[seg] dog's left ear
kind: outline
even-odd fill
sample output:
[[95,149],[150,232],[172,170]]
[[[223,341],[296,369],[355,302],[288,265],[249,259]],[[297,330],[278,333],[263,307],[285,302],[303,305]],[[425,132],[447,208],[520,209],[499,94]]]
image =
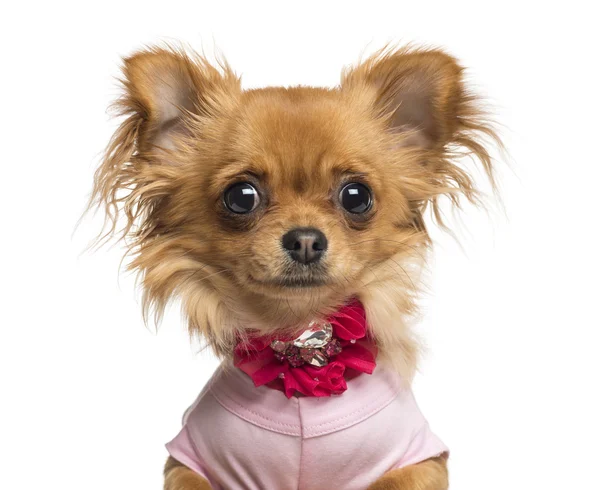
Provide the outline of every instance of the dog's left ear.
[[448,142],[456,130],[466,97],[462,85],[462,69],[454,58],[439,50],[416,50],[402,49],[394,51],[388,49],[377,53],[355,68],[345,71],[342,82],[342,88],[361,86],[372,92],[373,102],[378,113],[386,118],[391,129],[407,137],[402,141],[402,146],[416,146],[428,149],[439,148]]
[[470,174],[461,164],[461,157],[468,155],[481,165],[495,188],[492,158],[488,150],[490,144],[502,149],[502,144],[493,127],[480,109],[478,99],[467,90],[463,77],[463,69],[453,57],[440,50],[405,48],[395,50],[387,48],[375,54],[359,65],[344,72],[340,89],[367,101],[374,116],[384,124],[387,132],[393,134],[389,144],[392,150],[408,149],[415,150],[417,166],[403,167],[407,177],[404,189],[415,210],[416,220],[420,222],[423,211],[430,204],[438,222],[444,226],[437,199],[444,194],[456,205],[460,205],[459,198],[461,194],[474,203],[479,203],[478,191]]

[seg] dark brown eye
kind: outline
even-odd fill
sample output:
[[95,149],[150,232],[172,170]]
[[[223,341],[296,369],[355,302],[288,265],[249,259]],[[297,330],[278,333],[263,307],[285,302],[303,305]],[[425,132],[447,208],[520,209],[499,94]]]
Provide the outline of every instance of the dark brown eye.
[[232,212],[238,214],[245,214],[255,210],[261,200],[258,193],[254,186],[248,183],[237,183],[228,188],[224,195],[224,201],[227,208]]
[[340,192],[339,197],[340,202],[343,208],[350,213],[355,214],[361,214],[366,212],[372,207],[372,194],[370,190],[366,185],[359,183],[349,183],[344,186]]

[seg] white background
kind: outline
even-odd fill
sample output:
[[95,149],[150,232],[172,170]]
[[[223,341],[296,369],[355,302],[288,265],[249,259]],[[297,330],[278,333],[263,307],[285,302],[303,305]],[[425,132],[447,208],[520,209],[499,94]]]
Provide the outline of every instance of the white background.
[[166,452],[162,445],[177,433],[184,408],[191,402],[217,363],[189,343],[177,307],[171,309],[157,334],[143,325],[133,276],[117,273],[122,250],[116,247],[91,254],[83,250],[100,225],[100,219],[86,219],[73,235],[91,185],[93,169],[115,125],[105,110],[115,95],[119,58],[148,42],[181,40],[210,53],[216,43],[249,87],[280,84],[336,85],[341,67],[390,41],[412,41],[443,46],[462,60],[479,90],[493,100],[511,158],[501,171],[505,212],[497,206],[488,214],[470,208],[462,215],[461,247],[449,236],[438,232],[421,327],[430,348],[415,385],[418,400],[434,429],[451,448],[452,490],[559,489],[598,488],[600,360],[598,194],[600,170],[597,141],[600,127],[597,16],[587,2],[419,2],[239,2],[146,2],[14,2],[3,7],[1,35],[1,201],[0,487],[4,489],[159,489]]

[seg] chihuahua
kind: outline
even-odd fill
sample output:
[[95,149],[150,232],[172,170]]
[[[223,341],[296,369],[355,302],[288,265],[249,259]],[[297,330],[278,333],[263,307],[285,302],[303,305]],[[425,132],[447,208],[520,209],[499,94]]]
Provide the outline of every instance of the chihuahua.
[[302,86],[245,90],[226,61],[210,64],[204,57],[180,48],[168,46],[145,49],[124,60],[121,99],[116,102],[122,120],[97,171],[91,203],[105,209],[108,226],[105,236],[126,240],[132,268],[140,273],[145,317],[152,312],[159,318],[170,299],[180,299],[191,335],[200,337],[224,362],[186,414],[182,431],[167,445],[170,455],[164,470],[166,490],[243,489],[296,489],[447,490],[447,447],[433,434],[411,395],[410,384],[418,362],[419,345],[411,328],[419,290],[419,278],[431,241],[426,224],[426,212],[443,227],[441,200],[481,202],[471,174],[459,163],[468,154],[494,180],[488,142],[499,142],[477,99],[464,85],[463,69],[453,57],[438,49],[386,47],[360,63],[343,71],[340,85],[332,89]]

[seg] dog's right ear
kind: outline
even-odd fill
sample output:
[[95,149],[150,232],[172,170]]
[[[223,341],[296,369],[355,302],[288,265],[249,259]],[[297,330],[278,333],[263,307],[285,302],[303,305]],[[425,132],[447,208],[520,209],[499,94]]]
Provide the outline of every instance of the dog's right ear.
[[102,237],[108,239],[115,233],[119,217],[124,216],[126,220],[119,236],[124,237],[135,230],[135,236],[148,236],[156,226],[155,217],[163,199],[171,193],[174,182],[172,169],[186,159],[185,151],[191,147],[187,142],[203,135],[214,119],[234,107],[237,96],[241,91],[240,80],[223,60],[216,68],[198,54],[188,54],[181,49],[168,48],[151,48],[124,59],[122,85],[125,92],[115,105],[119,115],[124,118],[110,141],[102,161],[95,174],[94,187],[88,209],[98,206],[105,211],[109,229]]
[[191,115],[196,115],[209,113],[218,93],[225,91],[239,90],[239,80],[224,62],[219,71],[200,56],[190,56],[182,50],[156,48],[137,53],[125,59],[123,67],[125,95],[119,104],[127,112],[132,113],[139,118],[138,150],[144,151],[153,148],[171,149],[173,145],[173,137],[186,131],[186,118]]

